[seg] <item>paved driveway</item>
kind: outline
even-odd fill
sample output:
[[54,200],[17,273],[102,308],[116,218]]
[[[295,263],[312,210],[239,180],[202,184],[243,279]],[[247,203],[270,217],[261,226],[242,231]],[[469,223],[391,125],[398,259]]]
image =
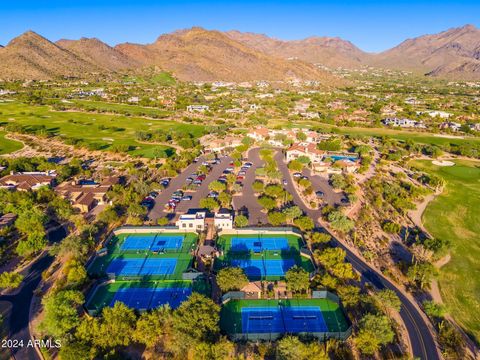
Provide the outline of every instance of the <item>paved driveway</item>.
[[249,221],[249,225],[254,225],[265,224],[268,222],[267,218],[267,214],[262,212],[262,207],[258,202],[253,190],[252,185],[255,180],[255,169],[262,167],[264,162],[260,158],[259,154],[260,148],[253,148],[248,153],[248,162],[253,163],[252,167],[247,171],[243,183],[243,187],[242,194],[233,197],[233,206],[234,210],[244,212],[248,217]]

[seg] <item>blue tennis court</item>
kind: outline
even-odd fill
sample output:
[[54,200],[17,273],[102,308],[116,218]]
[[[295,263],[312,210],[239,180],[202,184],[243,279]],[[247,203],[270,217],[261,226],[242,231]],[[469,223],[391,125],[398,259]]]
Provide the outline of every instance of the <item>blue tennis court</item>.
[[328,332],[328,328],[326,324],[321,311],[319,307],[311,306],[293,306],[291,307],[282,307],[282,312],[286,328],[286,332],[290,333],[309,332]]
[[245,333],[291,333],[314,332],[327,332],[328,330],[321,311],[319,307],[310,307],[294,306],[292,307],[253,307],[241,309],[242,321],[242,331]]
[[243,269],[248,278],[258,278],[266,276],[283,276],[289,269],[295,265],[295,261],[292,259],[276,259],[270,260],[234,259],[229,263],[234,267],[239,267]]
[[241,308],[242,322],[242,333],[267,333],[274,332],[272,333],[285,332],[284,329],[283,321],[279,307],[267,308],[269,307],[254,307],[250,308]]
[[177,262],[177,258],[169,258],[155,259],[147,258],[139,272],[139,275],[169,275],[174,273]]
[[151,246],[155,239],[155,235],[128,235],[125,239],[120,248],[122,250],[146,250],[150,249]]
[[268,250],[287,250],[290,248],[288,243],[288,239],[284,237],[231,237],[231,250],[235,252],[253,251],[258,252]]
[[173,249],[177,250],[181,248],[183,243],[184,237],[185,236],[173,236],[157,235],[151,245],[150,250],[152,251],[156,251],[173,250]]
[[109,265],[106,272],[115,274],[115,276],[128,276],[151,275],[169,275],[174,273],[177,261],[176,258],[148,259],[150,258],[144,259],[126,258],[128,259],[114,259]]
[[130,276],[136,276],[139,272],[145,260],[146,259],[114,259],[108,266],[106,273],[113,273],[117,276],[121,275]]
[[125,303],[129,307],[140,310],[147,310],[159,307],[168,304],[173,309],[175,309],[192,294],[192,289],[189,287],[153,288],[139,288],[133,287],[131,288],[123,288],[116,292],[110,304],[111,307],[118,301]]

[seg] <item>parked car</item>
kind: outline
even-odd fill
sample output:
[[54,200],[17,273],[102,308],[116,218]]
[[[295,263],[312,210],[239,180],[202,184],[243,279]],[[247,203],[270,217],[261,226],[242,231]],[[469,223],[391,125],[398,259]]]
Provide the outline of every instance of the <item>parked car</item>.
[[192,200],[192,196],[186,195],[188,196],[183,196],[181,200],[184,201],[188,201]]
[[240,181],[244,180],[244,176],[240,176],[240,175],[235,178]]
[[234,167],[230,166],[226,168],[226,170],[231,172],[234,171]]
[[218,192],[212,191],[211,190],[207,196],[208,197],[213,198],[217,198],[218,196]]
[[245,171],[241,171],[237,174],[242,176],[246,175],[246,172]]
[[244,166],[249,167],[253,166],[254,165],[250,162],[246,162],[244,165]]
[[286,179],[283,179],[282,181],[283,185],[287,185],[288,183]]
[[340,200],[342,204],[347,205],[349,204],[349,200],[347,198],[343,198]]
[[301,176],[301,179],[308,180],[309,179],[308,176]]
[[297,178],[301,178],[303,175],[300,173],[297,172],[293,174],[293,177]]
[[323,197],[325,195],[324,192],[320,191],[316,191],[315,193],[317,197]]
[[149,193],[149,196],[154,197],[152,198],[156,198],[157,197],[159,193],[155,191],[153,191]]
[[178,190],[174,192],[173,191],[173,195],[180,196],[181,198],[184,194],[184,192],[182,190]]

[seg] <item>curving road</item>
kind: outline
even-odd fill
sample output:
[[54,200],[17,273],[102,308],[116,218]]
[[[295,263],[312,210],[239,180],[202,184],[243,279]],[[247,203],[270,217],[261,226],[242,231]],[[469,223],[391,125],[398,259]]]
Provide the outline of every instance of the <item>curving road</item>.
[[[359,256],[352,251],[334,236],[330,233],[335,242],[335,245],[343,249],[346,253],[346,260],[352,264],[353,268],[361,274],[362,281],[373,284],[379,290],[387,288],[393,290],[397,295],[402,303],[400,315],[408,331],[413,355],[416,358],[424,360],[440,360],[435,340],[431,332],[427,322],[413,302],[389,280],[376,270],[369,265]],[[293,180],[286,164],[284,161],[282,152],[278,151],[275,156],[279,169],[287,181],[286,190],[292,194],[295,203],[310,217],[314,220],[316,225],[323,228],[328,231],[320,222],[321,216],[321,211],[307,208],[295,189],[292,182]]]
[[[30,307],[34,293],[40,283],[42,272],[49,268],[55,258],[48,254],[48,250],[45,250],[41,256],[20,272],[25,277],[18,292],[0,296],[0,301],[10,302],[12,306],[10,311],[9,332],[8,339],[13,340],[23,341],[24,346],[10,349],[10,352],[13,359],[24,360],[37,360],[39,357],[34,347],[27,347],[30,336],[29,324],[30,320]],[[64,228],[61,227],[47,234],[50,242],[57,242],[64,238],[67,234]]]

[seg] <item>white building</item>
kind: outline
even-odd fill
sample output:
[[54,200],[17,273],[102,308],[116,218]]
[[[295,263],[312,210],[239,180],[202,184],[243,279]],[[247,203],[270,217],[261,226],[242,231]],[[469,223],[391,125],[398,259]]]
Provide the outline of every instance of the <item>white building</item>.
[[450,118],[453,114],[444,111],[430,110],[426,110],[428,111],[421,112],[417,112],[417,114],[422,114],[424,113],[428,115],[433,118],[437,117],[442,119],[446,119]]
[[226,229],[233,229],[233,216],[230,211],[226,210],[220,210],[219,212],[215,213],[214,218],[214,224],[215,228],[219,230]]
[[204,112],[209,110],[209,106],[205,105],[188,105],[187,107],[187,111],[190,112]]
[[180,215],[179,219],[177,220],[176,225],[179,229],[202,231],[205,229],[206,212],[202,211],[200,211],[190,214],[186,214]]
[[421,127],[417,125],[421,124],[421,123],[414,120],[409,119],[405,118],[399,118],[393,117],[395,118],[387,118],[383,120],[382,121],[383,124],[389,126],[387,125],[402,127],[406,128],[409,127]]

